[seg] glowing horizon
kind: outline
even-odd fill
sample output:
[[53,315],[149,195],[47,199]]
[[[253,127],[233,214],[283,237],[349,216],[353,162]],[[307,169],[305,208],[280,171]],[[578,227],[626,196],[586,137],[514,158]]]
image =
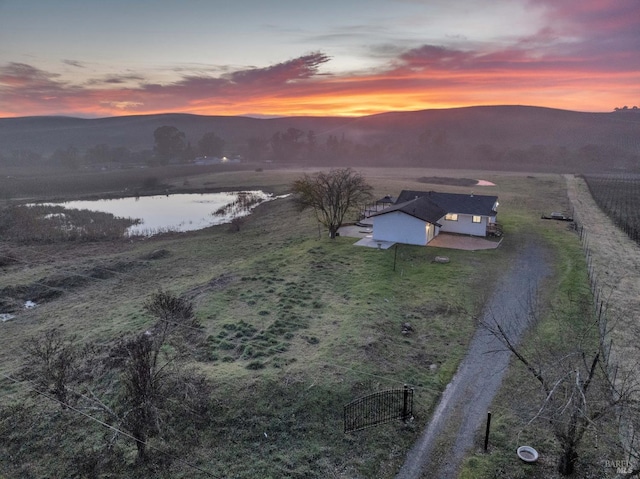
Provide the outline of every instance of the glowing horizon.
[[[0,117],[58,115],[88,118],[167,113],[232,116],[361,116],[384,112],[494,105],[526,105],[578,111],[609,112],[616,107],[640,105],[640,4],[635,0],[587,0],[578,4],[567,0],[465,0],[452,6],[444,0],[372,0],[366,13],[353,1],[328,0],[322,7],[286,0],[276,7],[254,0],[245,0],[252,8],[229,7],[193,0],[180,13],[185,19],[178,25],[174,2],[156,1],[152,6],[119,0],[78,10],[78,0],[63,0],[54,3],[35,0],[27,6],[17,0],[0,2]],[[213,27],[206,22],[207,14],[221,16]],[[341,8],[339,18],[331,14],[331,8]]]

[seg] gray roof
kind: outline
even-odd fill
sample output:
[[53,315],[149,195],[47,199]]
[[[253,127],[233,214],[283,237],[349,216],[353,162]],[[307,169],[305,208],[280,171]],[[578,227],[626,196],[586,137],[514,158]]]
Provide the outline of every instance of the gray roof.
[[387,195],[382,198],[377,200],[376,203],[377,204],[391,204],[396,203],[397,199],[389,195]]
[[453,213],[486,216],[494,216],[498,213],[493,209],[499,197],[496,196],[481,195],[469,194],[442,193],[431,191],[426,192],[422,191],[403,190],[397,200],[397,205],[418,198],[427,198],[433,203],[444,210],[447,213]]
[[444,216],[447,212],[428,198],[423,196],[401,203],[397,203],[371,216],[378,216],[389,213],[399,211],[427,222],[438,226],[442,226],[436,222]]

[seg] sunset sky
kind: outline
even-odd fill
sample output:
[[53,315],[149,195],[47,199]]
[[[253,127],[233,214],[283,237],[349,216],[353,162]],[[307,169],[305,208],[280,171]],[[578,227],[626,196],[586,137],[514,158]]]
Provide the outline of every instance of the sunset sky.
[[233,0],[0,0],[0,117],[47,115],[98,117],[173,112],[213,115],[283,116],[300,115],[363,115],[387,111],[507,104],[532,105],[582,111],[611,111],[616,107],[640,105],[640,0]]

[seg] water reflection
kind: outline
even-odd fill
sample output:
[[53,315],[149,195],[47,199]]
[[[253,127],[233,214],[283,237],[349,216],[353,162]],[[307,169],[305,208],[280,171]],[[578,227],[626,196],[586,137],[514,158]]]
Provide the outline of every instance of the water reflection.
[[110,213],[117,217],[140,219],[138,223],[128,228],[127,234],[131,236],[141,235],[148,236],[164,232],[174,231],[178,232],[191,231],[229,222],[235,218],[248,215],[254,207],[263,202],[279,198],[259,190],[251,191],[198,194],[180,194],[134,197],[88,201],[70,201],[59,204],[66,208],[96,211]]

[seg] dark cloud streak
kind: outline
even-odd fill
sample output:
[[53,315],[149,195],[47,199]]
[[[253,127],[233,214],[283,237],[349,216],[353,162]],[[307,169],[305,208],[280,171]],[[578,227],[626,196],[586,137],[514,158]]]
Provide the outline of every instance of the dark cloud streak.
[[[535,34],[489,43],[460,42],[453,38],[448,45],[446,37],[441,44],[409,44],[407,39],[363,47],[380,66],[374,70],[331,75],[320,71],[331,59],[326,53],[315,52],[262,68],[201,65],[196,68],[175,67],[172,71],[180,75],[176,81],[160,84],[134,72],[92,78],[79,85],[63,80],[59,74],[45,71],[24,63],[0,64],[0,114],[19,115],[21,111],[75,111],[108,114],[110,106],[137,112],[182,111],[214,111],[218,107],[231,110],[238,108],[270,114],[289,105],[317,105],[318,110],[329,104],[339,107],[342,101],[360,102],[376,101],[376,94],[395,98],[399,105],[405,96],[430,99],[438,96],[480,103],[484,98],[522,94],[526,87],[526,99],[533,93],[557,97],[572,87],[575,95],[588,96],[589,87],[599,91],[616,88],[616,84],[637,92],[640,76],[637,54],[640,49],[640,5],[637,0],[528,0],[533,5],[544,8],[547,21]],[[85,68],[85,63],[63,59],[64,64],[77,68]],[[363,28],[352,31],[350,36],[362,36],[371,33]]]
[[118,85],[127,83],[132,82],[141,82],[145,80],[145,77],[135,74],[124,74],[122,75],[110,75],[100,78],[96,78],[85,81],[86,85],[96,85],[105,84]]
[[78,68],[86,68],[86,65],[82,62],[74,60],[66,59],[61,61],[63,62],[62,63],[66,64],[66,65]]
[[269,85],[282,85],[293,81],[307,79],[317,74],[319,66],[329,61],[329,57],[320,52],[310,54],[265,68],[258,68],[234,72],[226,76],[232,83],[242,85],[252,85],[256,84]]

